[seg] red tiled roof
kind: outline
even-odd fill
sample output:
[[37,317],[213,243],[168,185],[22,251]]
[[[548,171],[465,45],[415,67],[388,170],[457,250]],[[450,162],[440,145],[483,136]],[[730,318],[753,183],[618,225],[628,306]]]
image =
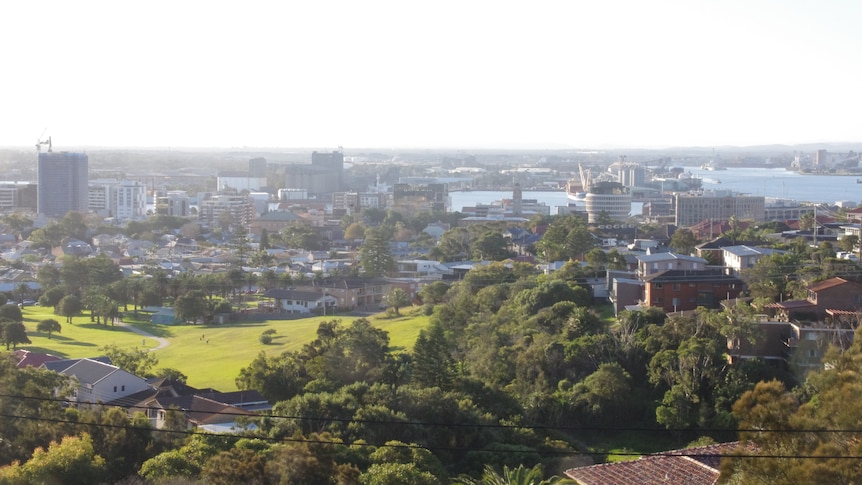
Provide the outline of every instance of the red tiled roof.
[[812,291],[821,291],[821,290],[838,286],[848,283],[848,281],[842,278],[838,277],[835,277],[817,282],[810,285],[808,289]]
[[62,360],[60,357],[49,354],[28,351],[19,349],[14,351],[17,361],[16,368],[32,367],[39,368],[46,362]]
[[644,456],[637,460],[580,467],[567,470],[565,475],[583,485],[643,485],[661,483],[667,483],[693,485],[714,485],[719,477],[718,465],[721,456],[737,448],[740,444],[733,442],[673,451],[655,455]]
[[765,305],[766,308],[780,309],[787,310],[792,310],[806,308],[815,308],[816,305],[807,300],[786,300],[788,301],[770,303]]

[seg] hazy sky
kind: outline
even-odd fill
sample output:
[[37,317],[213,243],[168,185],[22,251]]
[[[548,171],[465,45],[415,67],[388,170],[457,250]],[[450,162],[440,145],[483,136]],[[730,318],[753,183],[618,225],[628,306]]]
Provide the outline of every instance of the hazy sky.
[[45,128],[57,147],[106,146],[219,147],[413,147],[572,146],[576,147],[753,144],[862,140],[862,2],[857,0],[575,1],[271,1],[26,1],[0,3],[0,146],[32,146]]

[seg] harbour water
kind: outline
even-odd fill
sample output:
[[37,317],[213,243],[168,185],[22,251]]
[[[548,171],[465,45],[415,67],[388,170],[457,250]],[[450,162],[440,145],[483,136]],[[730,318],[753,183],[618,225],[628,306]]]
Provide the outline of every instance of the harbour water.
[[[801,174],[783,169],[753,168],[731,168],[727,170],[710,171],[699,168],[689,167],[688,171],[703,179],[703,189],[725,190],[770,198],[790,199],[802,202],[811,202],[833,204],[840,201],[850,201],[858,204],[862,198],[862,183],[857,183],[857,177],[851,176]],[[512,191],[454,191],[450,193],[452,211],[460,211],[466,206],[471,206],[479,203],[488,204],[506,198],[512,198]],[[566,206],[571,202],[564,190],[558,191],[523,191],[523,199],[533,199],[546,204],[551,208],[551,214],[556,214],[556,206]],[[633,203],[633,213],[640,213],[642,204]]]

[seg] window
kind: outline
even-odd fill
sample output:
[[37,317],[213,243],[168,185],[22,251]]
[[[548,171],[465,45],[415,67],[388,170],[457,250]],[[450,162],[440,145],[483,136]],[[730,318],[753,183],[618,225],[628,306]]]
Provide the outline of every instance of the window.
[[117,392],[117,386],[113,386],[113,392]]
[[673,283],[673,290],[676,291],[680,291],[681,289],[681,284],[679,283]]
[[121,391],[125,391],[125,385],[122,385],[121,387]]

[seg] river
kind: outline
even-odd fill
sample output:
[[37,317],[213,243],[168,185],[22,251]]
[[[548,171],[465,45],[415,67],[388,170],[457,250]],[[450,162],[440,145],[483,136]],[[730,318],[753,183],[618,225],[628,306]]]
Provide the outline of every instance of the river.
[[[862,184],[857,183],[857,177],[851,176],[801,174],[783,169],[753,168],[731,168],[726,170],[710,171],[692,167],[685,169],[702,178],[704,189],[729,190],[736,192],[771,198],[791,199],[801,202],[811,202],[833,204],[840,201],[849,201],[857,203],[862,199]],[[461,211],[464,206],[472,206],[478,203],[488,204],[506,198],[512,198],[512,191],[451,191],[451,211]],[[551,207],[551,214],[556,214],[556,206],[567,206],[570,201],[564,191],[523,191],[523,199],[535,199]],[[633,213],[640,213],[642,204],[635,202],[633,206]]]

